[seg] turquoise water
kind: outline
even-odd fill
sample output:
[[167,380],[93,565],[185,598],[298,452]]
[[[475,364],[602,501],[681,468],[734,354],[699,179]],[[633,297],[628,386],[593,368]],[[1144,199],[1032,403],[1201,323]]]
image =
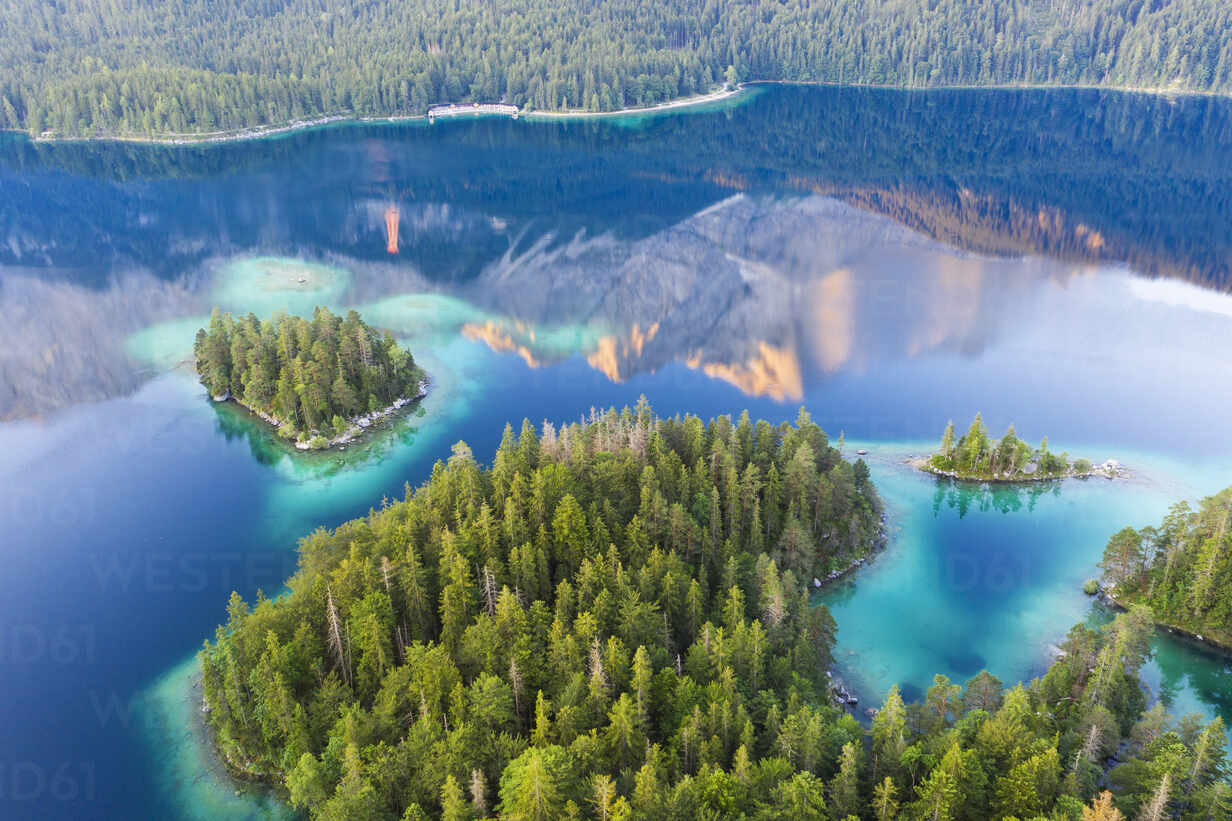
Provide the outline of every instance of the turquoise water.
[[[874,704],[894,681],[918,694],[938,671],[963,680],[985,666],[1007,682],[1038,674],[1071,624],[1099,616],[1081,590],[1112,531],[1155,521],[1174,500],[1199,498],[1232,482],[1232,383],[1222,377],[1232,342],[1232,297],[1227,297],[1232,155],[1227,102],[1074,92],[900,94],[842,89],[766,89],[742,102],[621,122],[476,122],[337,128],[244,145],[186,149],[0,142],[0,217],[0,552],[0,816],[67,818],[278,818],[286,811],[271,795],[227,780],[200,733],[192,655],[221,620],[229,593],[275,595],[295,568],[296,539],[402,495],[462,438],[488,460],[506,422],[564,420],[647,396],[659,412],[793,419],[802,404],[852,455],[863,447],[890,513],[890,545],[870,566],[820,595],[839,620],[839,672]],[[194,333],[215,305],[238,312],[308,311],[315,304],[357,309],[408,345],[433,378],[430,396],[402,419],[342,453],[295,455],[241,410],[211,403],[186,368]],[[1132,478],[989,490],[943,483],[902,463],[929,448],[950,417],[962,424],[979,409],[997,434],[1011,421],[1023,437],[1098,460],[1119,458]],[[1162,637],[1145,677],[1173,711],[1232,716],[1230,662]],[[386,213],[397,204],[399,254],[389,254]]]
[[[1133,473],[1125,480],[1086,479],[1021,486],[981,486],[934,478],[902,463],[907,455],[923,453],[930,443],[914,446],[867,444],[876,484],[887,503],[892,537],[886,553],[870,566],[820,595],[841,626],[836,654],[843,677],[875,707],[895,682],[911,698],[920,698],[938,672],[960,683],[987,668],[1007,682],[1024,681],[1044,673],[1068,627],[1088,619],[1093,601],[1081,592],[1082,582],[1094,576],[1108,536],[1123,526],[1157,523],[1177,498],[1199,498],[1223,487],[1219,470],[1199,470],[1148,454],[1126,451],[1117,454]],[[1145,675],[1154,692],[1177,713],[1224,711],[1231,705],[1218,689],[1196,683],[1222,669],[1226,683],[1232,660],[1216,656],[1198,656],[1173,640],[1161,639],[1155,643],[1160,656]],[[1187,667],[1196,684],[1190,687],[1177,669]]]
[[296,813],[271,791],[258,784],[244,784],[230,778],[206,741],[209,732],[202,720],[197,660],[194,656],[184,660],[135,697],[132,706],[144,743],[159,751],[159,768],[152,773],[152,792],[169,800],[170,810],[176,817],[188,819],[246,818],[276,820],[296,818]]

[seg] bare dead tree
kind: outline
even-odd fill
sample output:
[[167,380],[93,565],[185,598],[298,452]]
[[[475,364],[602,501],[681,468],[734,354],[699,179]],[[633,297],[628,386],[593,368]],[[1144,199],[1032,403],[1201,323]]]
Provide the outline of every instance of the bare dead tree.
[[1138,821],[1163,821],[1168,818],[1168,805],[1170,789],[1170,773],[1164,773],[1159,786],[1149,802],[1143,807],[1138,817]]
[[521,700],[521,696],[523,689],[523,679],[515,659],[511,659],[509,672],[511,685],[515,703],[515,711],[520,719],[522,715]]
[[332,591],[327,584],[327,591],[326,614],[329,633],[328,642],[335,659],[337,665],[341,670],[344,682],[350,685],[350,673],[347,653],[344,644],[341,625],[336,606],[332,597]]
[[486,607],[489,617],[495,617],[497,596],[496,581],[488,566],[485,564],[482,569],[481,573],[482,577],[482,585],[486,603]]

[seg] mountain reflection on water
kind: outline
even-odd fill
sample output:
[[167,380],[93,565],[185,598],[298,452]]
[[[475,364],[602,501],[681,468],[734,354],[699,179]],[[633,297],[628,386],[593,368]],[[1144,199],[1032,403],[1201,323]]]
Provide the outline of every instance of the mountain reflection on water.
[[[725,110],[629,121],[537,123],[491,120],[433,125],[345,127],[250,143],[188,148],[91,143],[45,145],[12,138],[0,142],[0,303],[13,342],[0,366],[0,418],[14,418],[129,392],[143,379],[119,341],[153,322],[207,312],[216,299],[210,280],[229,258],[273,254],[338,265],[354,274],[342,301],[353,307],[396,293],[440,292],[463,298],[489,315],[461,332],[537,364],[578,353],[614,381],[677,361],[759,396],[798,401],[811,377],[938,349],[977,353],[1038,281],[1081,277],[1085,265],[1124,262],[1137,273],[1185,279],[1222,291],[1230,282],[1232,215],[1227,200],[1232,167],[1228,101],[1084,92],[900,92],[770,87]],[[587,323],[595,338],[573,349],[538,350],[526,332]]]
[[[579,354],[614,381],[678,361],[753,394],[797,402],[813,377],[936,350],[978,353],[1011,315],[1021,322],[1034,282],[1083,276],[1084,265],[1124,262],[1136,273],[1181,278],[1221,290],[1230,282],[1232,144],[1228,101],[1075,91],[914,93],[764,86],[733,107],[678,116],[587,122],[539,123],[492,120],[432,125],[341,127],[255,142],[198,147],[0,142],[0,303],[12,342],[0,364],[0,418],[17,418],[132,391],[142,380],[139,366],[126,358],[120,340],[152,323],[206,312],[219,301],[210,281],[230,258],[273,254],[338,265],[353,274],[341,302],[357,307],[392,294],[436,292],[462,298],[487,314],[460,332],[537,364]],[[554,327],[580,323],[590,328],[586,343],[543,350],[530,338]]]
[[[460,333],[500,351],[515,351],[533,368],[579,355],[615,383],[676,362],[736,386],[748,395],[797,402],[804,398],[807,384],[835,374],[936,352],[976,357],[987,345],[1019,328],[1047,321],[1057,306],[1042,307],[1041,284],[1059,285],[1096,274],[1083,266],[1041,258],[1003,259],[979,256],[949,249],[888,219],[822,196],[735,195],[648,237],[637,239],[579,233],[561,244],[549,236],[488,263],[475,277],[460,281],[430,279],[413,268],[378,262],[330,258],[348,274],[320,297],[326,304],[363,306],[389,294],[440,293],[468,306],[457,327]],[[4,366],[0,410],[6,419],[131,391],[149,370],[128,362],[124,339],[159,320],[206,315],[215,303],[231,310],[267,313],[281,296],[260,294],[262,276],[294,276],[295,264],[243,257],[233,265],[210,260],[189,277],[167,281],[142,273],[116,275],[100,288],[30,272],[6,274],[0,298],[12,340]],[[587,329],[553,341],[552,334],[570,326]],[[314,298],[293,296],[302,313],[311,310]],[[194,327],[183,327],[181,351],[186,352]],[[1067,307],[1078,315],[1095,307],[1088,301]]]

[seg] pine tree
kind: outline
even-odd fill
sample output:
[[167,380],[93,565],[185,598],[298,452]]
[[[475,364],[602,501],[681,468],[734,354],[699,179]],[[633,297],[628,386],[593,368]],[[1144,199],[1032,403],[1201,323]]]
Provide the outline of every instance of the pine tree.
[[871,805],[876,821],[891,821],[897,817],[899,805],[896,799],[896,788],[893,779],[887,776],[874,787],[873,796]]
[[842,747],[839,759],[839,771],[831,784],[831,808],[836,817],[856,816],[863,805],[860,794],[861,747],[855,742],[849,742]]
[[565,773],[569,765],[564,751],[558,747],[536,748],[526,751],[507,767],[501,779],[500,792],[502,801],[500,811],[504,816],[529,821],[551,821],[560,817],[565,804],[558,781]]
[[472,817],[471,808],[466,802],[462,790],[454,776],[450,774],[446,778],[441,790],[441,821],[469,821]]
[[948,461],[952,458],[955,445],[955,437],[953,420],[949,420],[944,431],[940,445],[939,452],[942,457]]

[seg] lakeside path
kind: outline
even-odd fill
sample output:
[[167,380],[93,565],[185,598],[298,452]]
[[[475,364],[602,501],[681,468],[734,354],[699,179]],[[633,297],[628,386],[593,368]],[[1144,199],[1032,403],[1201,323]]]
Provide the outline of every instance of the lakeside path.
[[1093,91],[1137,95],[1159,96],[1167,98],[1178,97],[1204,97],[1227,98],[1232,97],[1232,91],[1212,91],[1178,88],[1064,83],[1002,83],[974,84],[964,83],[914,86],[879,83],[844,82],[822,80],[748,79],[739,85],[744,88],[752,88],[758,86],[799,86],[823,88],[844,88],[927,93],[955,91]]
[[745,84],[739,84],[734,88],[725,88],[706,94],[680,98],[651,106],[626,108],[610,111],[584,111],[576,110],[554,111],[523,111],[521,117],[525,119],[536,120],[546,120],[607,118],[646,114],[701,105],[734,97],[746,89]]
[[395,123],[407,121],[427,121],[426,115],[397,115],[385,117],[360,117],[348,114],[334,114],[276,125],[256,126],[224,131],[195,134],[173,134],[161,136],[126,135],[111,135],[88,137],[34,137],[31,142],[47,144],[68,143],[108,142],[174,146],[184,146],[239,142],[269,138],[336,125],[379,123]]
[[[1228,97],[1229,93],[1180,89],[1064,84],[1007,84],[922,86],[916,87],[862,83],[841,83],[814,80],[756,79],[710,93],[677,99],[651,106],[633,107],[603,112],[571,110],[563,111],[519,111],[519,119],[558,120],[622,117],[649,114],[703,105],[723,100],[758,87],[775,85],[874,89],[892,91],[925,92],[967,90],[1029,91],[1034,90],[1084,90],[1167,96]],[[354,124],[389,124],[405,122],[429,122],[427,114],[376,116],[360,116],[349,113],[337,113],[279,124],[202,133],[169,134],[158,136],[134,135],[116,135],[30,138],[33,143],[56,143],[117,142],[155,145],[184,146],[238,142],[276,137],[330,126]],[[12,133],[25,134],[22,130],[8,130]]]
[[[364,117],[339,113],[276,125],[256,126],[233,130],[195,134],[173,134],[160,136],[120,135],[57,137],[53,136],[33,138],[32,142],[47,144],[65,143],[111,142],[174,146],[185,146],[230,143],[284,136],[303,131],[350,124],[388,124],[406,122],[430,122],[427,114]],[[626,108],[607,112],[571,111],[519,111],[518,118],[534,120],[559,120],[624,117],[698,106],[723,100],[740,94],[746,87],[742,84],[734,88],[726,88],[708,94],[682,98],[651,106]],[[488,114],[468,115],[463,113],[454,115],[449,119],[463,119],[473,116],[505,116]]]

